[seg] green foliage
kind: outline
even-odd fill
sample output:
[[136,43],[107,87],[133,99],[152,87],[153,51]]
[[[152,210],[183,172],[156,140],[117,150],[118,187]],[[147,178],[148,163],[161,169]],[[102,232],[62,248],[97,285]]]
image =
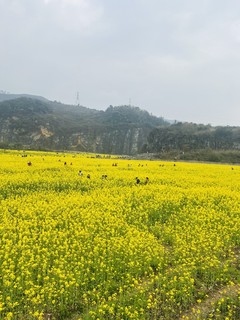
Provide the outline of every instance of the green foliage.
[[2,136],[3,147],[30,149],[39,150],[71,150],[104,153],[121,154],[133,154],[133,146],[136,146],[134,152],[140,152],[144,143],[146,143],[148,133],[155,127],[166,123],[162,118],[158,118],[151,115],[147,112],[135,107],[124,106],[116,107],[109,107],[106,111],[102,111],[91,109],[81,106],[65,105],[55,101],[53,102],[25,97],[18,97],[17,99],[7,100],[0,103],[0,132]]
[[160,158],[166,159],[193,160],[219,162],[238,162],[240,155],[240,127],[214,127],[207,125],[188,123],[178,123],[170,126],[152,129],[148,137],[148,143],[145,149],[152,153],[158,153]]
[[190,123],[176,123],[171,125],[161,117],[156,117],[137,107],[129,106],[109,106],[105,112],[80,106],[66,105],[55,101],[51,102],[43,98],[25,95],[9,95],[0,93],[0,131],[1,137],[0,148],[44,150],[73,150],[83,152],[92,152],[110,154],[125,154],[129,155],[146,154],[149,159],[149,154],[154,154],[154,157],[167,160],[188,160],[235,163],[240,163],[240,127],[213,127],[209,125]]
[[109,106],[105,112],[105,118],[104,122],[109,123],[114,125],[118,124],[137,125],[137,126],[142,125],[146,125],[151,127],[155,127],[163,125],[169,125],[169,123],[165,121],[162,117],[158,117],[150,115],[147,111],[143,110],[142,110],[138,107],[129,106],[123,105],[124,106],[120,106],[112,107],[114,106]]

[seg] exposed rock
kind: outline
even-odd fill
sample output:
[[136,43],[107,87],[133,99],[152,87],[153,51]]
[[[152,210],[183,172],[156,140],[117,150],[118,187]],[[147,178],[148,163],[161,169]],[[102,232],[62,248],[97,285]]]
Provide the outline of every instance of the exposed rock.
[[4,147],[18,148],[22,147],[30,149],[63,150],[70,150],[110,154],[119,154],[134,155],[142,152],[143,146],[147,145],[147,138],[152,129],[158,126],[167,124],[163,119],[152,116],[147,112],[135,107],[124,106],[116,107],[109,107],[105,112],[94,110],[79,106],[68,106],[54,102],[49,102],[22,97],[17,99],[4,101],[0,103],[0,141]]

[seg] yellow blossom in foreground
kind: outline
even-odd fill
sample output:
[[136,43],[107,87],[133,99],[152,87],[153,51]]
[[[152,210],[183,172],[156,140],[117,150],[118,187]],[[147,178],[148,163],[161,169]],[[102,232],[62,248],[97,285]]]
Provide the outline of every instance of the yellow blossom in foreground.
[[[229,165],[178,163],[174,166],[172,162],[127,160],[110,157],[98,157],[94,155],[34,152],[4,151],[0,154],[1,159],[0,178],[0,245],[0,319],[40,319],[49,314],[54,319],[74,316],[80,319],[172,319],[178,317],[188,318],[188,313],[195,307],[196,313],[202,314],[203,307],[211,297],[211,293],[217,292],[220,297],[216,305],[217,316],[223,311],[225,317],[236,317],[239,309],[239,293],[236,289],[231,296],[222,290],[229,285],[236,286],[239,279],[240,209],[240,168],[236,165],[233,171]],[[140,184],[136,184],[136,177],[140,178]],[[32,166],[26,165],[30,159]],[[145,184],[146,176],[150,180]]]

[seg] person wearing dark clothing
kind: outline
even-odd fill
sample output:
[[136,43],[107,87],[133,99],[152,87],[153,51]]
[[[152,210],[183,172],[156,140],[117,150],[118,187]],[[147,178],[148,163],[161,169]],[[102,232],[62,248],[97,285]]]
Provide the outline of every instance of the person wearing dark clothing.
[[140,184],[140,180],[137,176],[136,179],[136,184]]

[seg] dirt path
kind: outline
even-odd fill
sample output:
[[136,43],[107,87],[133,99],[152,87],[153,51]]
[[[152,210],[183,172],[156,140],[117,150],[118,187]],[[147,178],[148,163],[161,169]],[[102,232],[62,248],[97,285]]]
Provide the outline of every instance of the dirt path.
[[211,312],[212,308],[212,305],[222,298],[229,297],[233,297],[237,296],[237,295],[240,290],[240,285],[238,284],[234,284],[236,285],[227,286],[222,288],[218,291],[216,291],[209,295],[209,297],[203,301],[192,306],[191,310],[190,310],[186,312],[180,316],[179,320],[189,320],[206,319],[207,315]]

